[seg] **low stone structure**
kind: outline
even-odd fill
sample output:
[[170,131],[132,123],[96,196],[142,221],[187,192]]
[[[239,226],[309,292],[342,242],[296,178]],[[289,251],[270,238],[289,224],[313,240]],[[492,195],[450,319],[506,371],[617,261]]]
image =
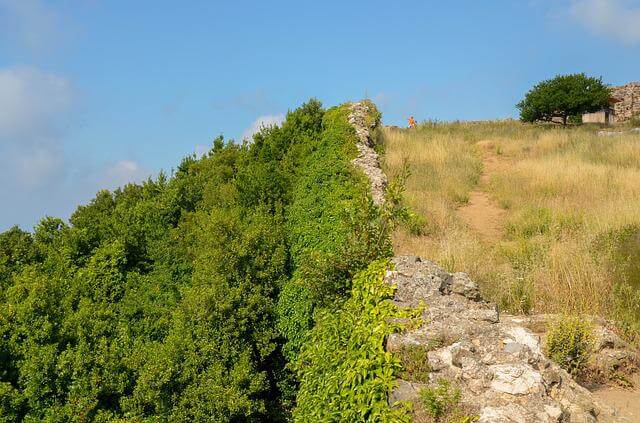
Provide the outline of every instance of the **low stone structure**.
[[609,109],[605,109],[603,110],[591,113],[586,113],[582,115],[582,122],[586,123],[609,124],[614,122],[614,115],[613,110]]
[[[424,307],[423,323],[419,328],[390,336],[387,342],[387,350],[400,353],[405,347],[424,347],[428,358],[429,381],[400,380],[389,401],[410,401],[416,405],[414,421],[432,421],[420,407],[419,391],[441,379],[448,380],[460,390],[462,403],[472,414],[479,415],[479,423],[522,422],[626,422],[611,408],[598,402],[590,392],[575,382],[567,372],[545,357],[536,327],[545,327],[548,316],[532,317],[501,315],[494,304],[482,300],[478,286],[464,273],[448,273],[433,263],[416,257],[405,256],[393,259],[395,269],[387,273],[386,281],[397,286],[394,302],[402,307]],[[607,365],[625,355],[624,344],[619,338],[602,326],[597,326],[597,353]]]
[[612,88],[611,106],[602,110],[590,113],[586,113],[582,115],[582,123],[610,124],[619,123],[625,123],[635,116],[640,116],[640,82],[632,82],[625,85]]

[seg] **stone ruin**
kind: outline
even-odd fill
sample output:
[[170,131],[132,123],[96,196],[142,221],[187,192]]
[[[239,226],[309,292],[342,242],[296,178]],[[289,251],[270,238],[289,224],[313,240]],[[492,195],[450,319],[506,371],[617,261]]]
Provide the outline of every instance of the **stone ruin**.
[[[358,141],[356,145],[360,154],[351,162],[356,166],[360,168],[370,181],[372,199],[376,205],[382,205],[385,201],[385,191],[387,184],[387,179],[381,168],[378,155],[374,149],[374,142],[372,137],[372,133],[376,128],[377,122],[367,118],[372,112],[366,102],[357,102],[350,105],[350,113],[348,119],[349,123],[354,127]],[[369,119],[372,123],[367,123]]]
[[614,87],[612,97],[617,101],[613,104],[614,120],[618,123],[622,123],[627,121],[636,115],[640,116],[640,82],[632,82],[622,86]]

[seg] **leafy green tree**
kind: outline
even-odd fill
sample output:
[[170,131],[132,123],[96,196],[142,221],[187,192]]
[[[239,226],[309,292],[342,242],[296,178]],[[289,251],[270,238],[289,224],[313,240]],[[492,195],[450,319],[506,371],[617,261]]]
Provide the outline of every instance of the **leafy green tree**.
[[98,192],[92,201],[77,208],[67,224],[58,218],[43,218],[32,234],[15,227],[0,235],[0,422],[37,421],[55,422],[168,421],[283,421],[292,415],[298,383],[288,364],[306,341],[320,311],[337,308],[348,299],[352,277],[372,261],[391,253],[385,213],[372,204],[367,180],[350,163],[357,154],[354,131],[347,121],[347,105],[326,110],[315,99],[290,112],[281,127],[263,128],[250,142],[236,143],[216,138],[210,151],[202,157],[187,156],[173,173],[114,190]]
[[520,117],[523,122],[545,121],[550,122],[560,119],[565,126],[570,117],[600,110],[608,106],[611,96],[610,88],[602,82],[601,78],[588,77],[584,73],[579,74],[561,75],[537,84],[527,93],[522,101],[515,106],[520,110]]

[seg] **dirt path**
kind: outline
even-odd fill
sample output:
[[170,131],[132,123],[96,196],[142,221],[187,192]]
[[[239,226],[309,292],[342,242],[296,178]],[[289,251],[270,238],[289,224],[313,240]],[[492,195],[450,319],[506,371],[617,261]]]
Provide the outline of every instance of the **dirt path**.
[[483,172],[480,178],[480,183],[477,188],[469,193],[469,199],[468,203],[457,210],[459,217],[471,228],[483,238],[490,241],[499,239],[502,231],[504,219],[506,215],[506,211],[499,206],[483,189],[489,182],[492,174],[500,168],[501,164],[498,157],[489,150],[493,147],[490,143],[478,143],[483,150]]
[[618,387],[605,386],[594,389],[591,389],[595,398],[612,407],[618,412],[620,418],[630,422],[640,422],[640,387],[640,375],[636,374],[632,380],[634,387],[633,389],[625,389]]

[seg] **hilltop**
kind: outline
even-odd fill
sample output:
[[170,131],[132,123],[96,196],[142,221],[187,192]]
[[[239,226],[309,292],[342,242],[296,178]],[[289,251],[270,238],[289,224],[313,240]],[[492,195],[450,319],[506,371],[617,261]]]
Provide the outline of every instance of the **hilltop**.
[[[76,209],[69,221],[45,217],[32,233],[14,228],[0,235],[0,419],[4,421],[394,421],[511,421],[525,415],[543,421],[606,421],[619,415],[579,385],[577,381],[630,383],[639,321],[634,306],[637,206],[624,202],[636,197],[636,139],[630,134],[605,139],[586,128],[560,130],[511,122],[424,124],[410,130],[382,128],[380,111],[368,100],[327,108],[312,99],[287,115],[283,125],[263,128],[250,142],[237,143],[218,137],[204,157],[186,156],[172,173],[115,190],[98,192],[91,202]],[[496,395],[479,396],[478,388]]]

